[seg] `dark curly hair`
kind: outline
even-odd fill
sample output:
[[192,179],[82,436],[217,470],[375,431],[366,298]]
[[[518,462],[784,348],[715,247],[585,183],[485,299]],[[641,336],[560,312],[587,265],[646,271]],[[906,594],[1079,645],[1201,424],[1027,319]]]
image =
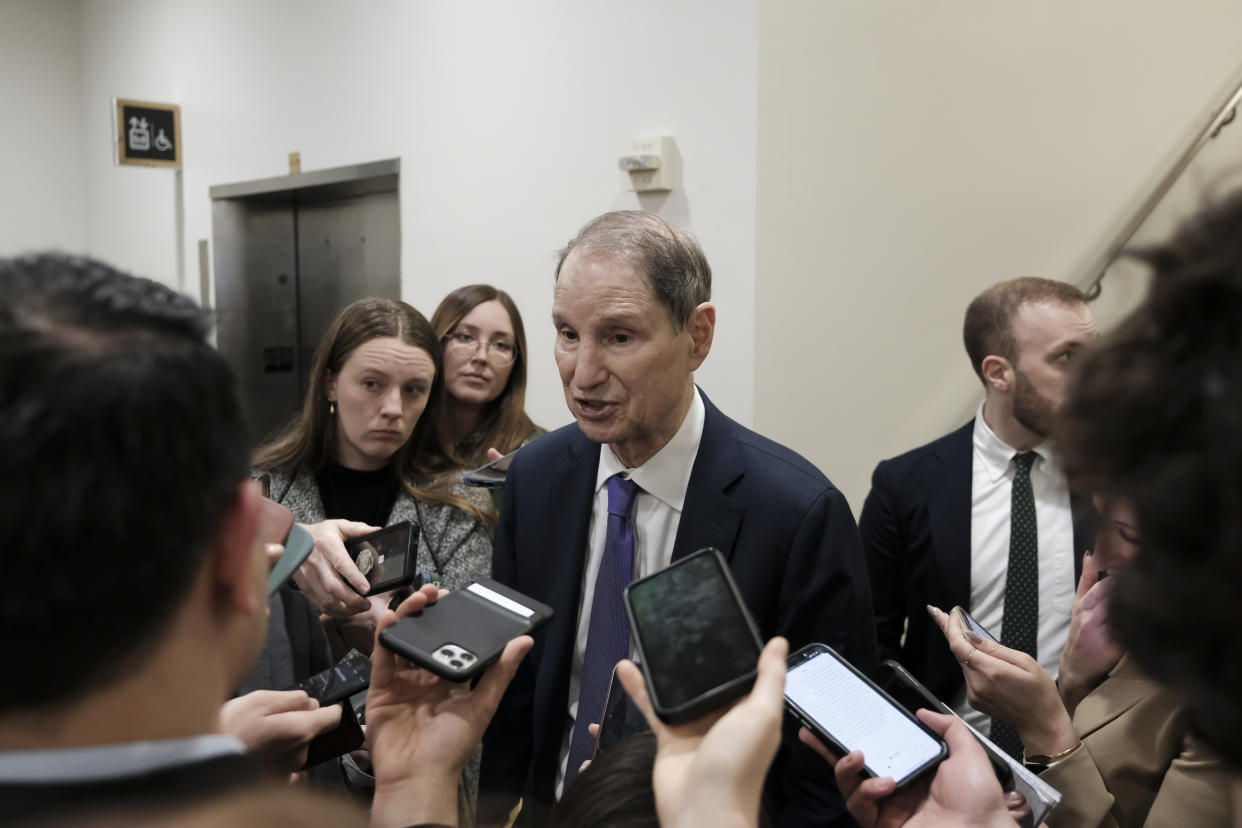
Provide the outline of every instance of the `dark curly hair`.
[[1184,695],[1192,727],[1235,766],[1242,769],[1242,194],[1240,190],[1190,218],[1167,245],[1131,253],[1154,269],[1150,289],[1142,305],[1086,354],[1071,382],[1056,436],[1075,487],[1128,497],[1134,502],[1142,534],[1142,553],[1118,580],[1111,617],[1117,636],[1146,672]]

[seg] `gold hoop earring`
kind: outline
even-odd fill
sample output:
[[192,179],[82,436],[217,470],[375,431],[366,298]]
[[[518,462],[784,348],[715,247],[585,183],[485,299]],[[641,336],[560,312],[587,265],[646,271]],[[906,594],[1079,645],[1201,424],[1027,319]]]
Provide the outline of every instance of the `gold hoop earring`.
[[334,400],[329,400],[329,414],[333,416],[336,414],[336,405]]

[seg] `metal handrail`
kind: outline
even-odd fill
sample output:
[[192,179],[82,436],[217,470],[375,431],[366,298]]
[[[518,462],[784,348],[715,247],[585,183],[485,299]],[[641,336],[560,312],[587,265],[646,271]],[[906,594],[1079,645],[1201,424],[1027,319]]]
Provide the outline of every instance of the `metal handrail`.
[[1235,121],[1238,106],[1242,103],[1242,74],[1231,87],[1231,92],[1222,104],[1216,108],[1203,126],[1192,133],[1172,165],[1156,186],[1129,217],[1115,236],[1097,252],[1074,280],[1073,284],[1086,285],[1084,291],[1089,301],[1099,297],[1103,280],[1109,268],[1127,246],[1133,237],[1208,142],[1216,138],[1223,128]]

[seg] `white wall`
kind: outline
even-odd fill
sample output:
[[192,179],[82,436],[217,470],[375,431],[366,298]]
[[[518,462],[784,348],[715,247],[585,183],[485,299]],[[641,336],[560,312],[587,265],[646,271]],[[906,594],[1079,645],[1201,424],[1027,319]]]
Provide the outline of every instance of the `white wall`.
[[[84,122],[88,136],[109,128],[108,100],[118,96],[182,104],[186,233],[186,290],[197,292],[196,240],[211,237],[209,186],[286,173],[288,152],[299,151],[304,171],[399,156],[402,161],[403,294],[428,315],[446,292],[465,283],[487,280],[511,292],[524,312],[532,356],[528,405],[535,420],[550,427],[569,421],[552,360],[550,314],[554,252],[587,220],[608,209],[645,207],[697,232],[714,267],[720,322],[715,348],[699,379],[717,403],[744,422],[752,417],[755,184],[756,2],[587,2],[552,0],[528,3],[372,0],[366,3],[222,0],[97,0],[83,4]],[[91,142],[86,161],[86,234],[92,253],[171,284],[177,280],[173,172],[112,165],[109,146]],[[615,164],[624,140],[656,134],[674,134],[685,165],[685,188],[668,197],[637,197],[621,190]]]
[[[1190,5],[1122,2],[986,3],[955,0],[908,4],[785,0],[760,5],[755,426],[816,461],[860,509],[875,463],[944,433],[970,417],[981,395],[960,343],[961,316],[969,300],[990,283],[1025,274],[1069,279],[1138,197],[1238,68],[1242,4],[1211,0]],[[1112,319],[1138,290],[1111,281],[1101,310]]]
[[[1136,199],[1238,67],[1234,41],[1242,10],[1233,0],[1201,0],[1197,4],[1058,3],[736,1],[454,0],[216,0],[0,0],[0,103],[8,114],[32,102],[39,117],[6,130],[0,150],[0,254],[42,245],[82,249],[149,276],[197,291],[196,240],[211,236],[209,186],[286,173],[287,152],[300,151],[304,170],[401,157],[404,296],[427,312],[454,286],[483,279],[510,289],[525,312],[533,352],[530,408],[544,426],[568,421],[551,358],[550,300],[553,254],[582,222],[607,209],[642,205],[697,231],[714,267],[721,326],[700,382],[724,409],[811,457],[860,507],[874,463],[946,431],[971,415],[979,390],[961,352],[958,327],[966,302],[988,283],[1024,273],[1069,278]],[[178,261],[175,172],[112,165],[110,99],[119,96],[182,104],[186,249]],[[662,133],[675,134],[685,166],[685,188],[669,197],[638,197],[620,191],[614,164],[624,139]],[[1139,296],[1141,280],[1111,277],[1096,312],[1112,320]]]
[[[84,248],[83,141],[80,102],[79,17],[77,0],[0,0],[0,121],[4,126],[0,154],[0,255],[11,255],[34,249],[56,248],[76,252]],[[107,131],[99,139],[108,141]]]

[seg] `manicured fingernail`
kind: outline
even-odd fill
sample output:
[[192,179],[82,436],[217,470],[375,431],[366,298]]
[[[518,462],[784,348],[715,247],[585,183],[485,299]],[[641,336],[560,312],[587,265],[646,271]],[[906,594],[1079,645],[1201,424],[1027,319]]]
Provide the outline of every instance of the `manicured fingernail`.
[[968,628],[963,630],[964,637],[972,644],[977,646],[983,642],[983,637],[974,630]]
[[926,607],[929,616],[933,619],[937,619],[940,610],[932,605],[928,604]]

